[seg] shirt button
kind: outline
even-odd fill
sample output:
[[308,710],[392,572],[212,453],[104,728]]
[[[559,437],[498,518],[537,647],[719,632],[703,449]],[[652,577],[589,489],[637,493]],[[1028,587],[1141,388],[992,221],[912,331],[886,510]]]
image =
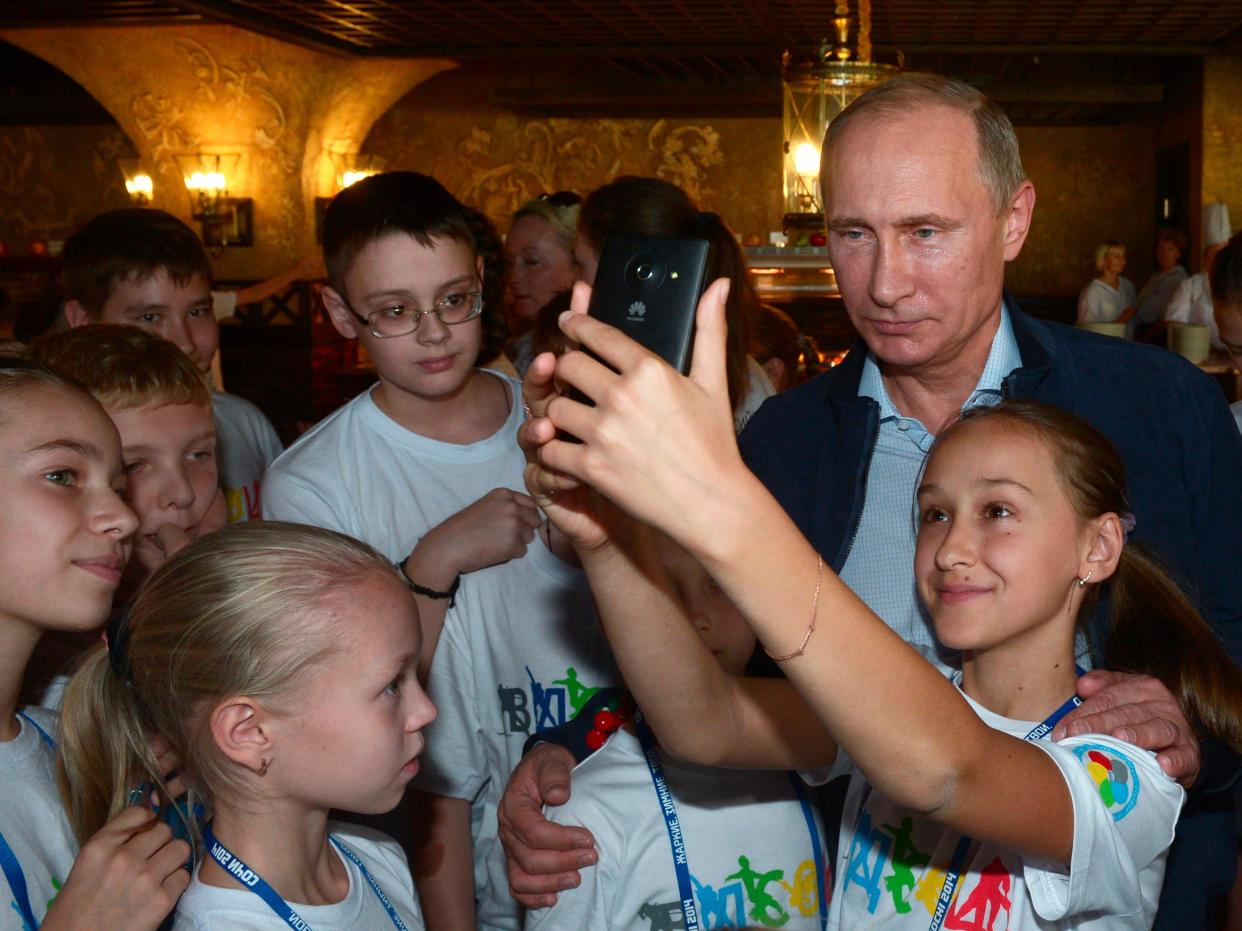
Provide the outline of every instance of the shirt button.
[[902,432],[907,432],[910,428],[910,424],[906,421],[899,421],[897,425],[898,430]]

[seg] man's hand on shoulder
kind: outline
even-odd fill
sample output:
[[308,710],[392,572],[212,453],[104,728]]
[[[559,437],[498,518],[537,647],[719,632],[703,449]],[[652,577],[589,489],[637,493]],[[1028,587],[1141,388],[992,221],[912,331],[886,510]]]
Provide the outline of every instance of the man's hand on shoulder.
[[1189,789],[1198,777],[1201,760],[1198,738],[1175,698],[1163,683],[1153,677],[1095,669],[1079,679],[1078,693],[1084,700],[1082,705],[1064,718],[1053,731],[1053,740],[1090,733],[1105,734],[1157,753],[1157,759],[1165,773]]
[[570,795],[570,775],[574,762],[572,754],[562,746],[538,743],[522,760],[511,775],[498,809],[499,836],[506,855],[511,896],[527,909],[551,907],[556,901],[556,893],[579,885],[578,870],[596,863],[597,858],[592,835],[585,828],[554,824],[544,817],[543,805],[563,805]]

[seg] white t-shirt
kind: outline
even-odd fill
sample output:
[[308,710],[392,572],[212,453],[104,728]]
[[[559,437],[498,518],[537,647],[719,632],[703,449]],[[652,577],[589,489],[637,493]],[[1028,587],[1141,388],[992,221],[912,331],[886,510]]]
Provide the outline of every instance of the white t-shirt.
[[[197,871],[178,903],[172,931],[288,931],[289,924],[252,891],[239,884],[231,889],[201,883]],[[363,863],[410,931],[425,928],[406,858],[399,845],[382,834],[362,827],[336,822],[328,822],[329,833],[350,849]],[[343,900],[335,904],[315,906],[288,902],[314,931],[383,931],[396,928],[376,894],[355,863],[336,851],[349,876],[349,892]]]
[[[683,833],[692,887],[702,928],[780,927],[789,931],[820,931],[818,889],[810,829],[788,772],[722,770],[683,764],[662,753],[661,760]],[[600,858],[596,866],[581,870],[581,886],[558,894],[556,906],[527,912],[526,929],[668,929],[684,927],[672,851],[664,816],[638,738],[622,730],[615,733],[604,747],[574,769],[571,796],[566,805],[545,810],[551,822],[586,826],[594,835]],[[817,809],[812,805],[822,864],[829,862]]]
[[1107,323],[1114,322],[1127,308],[1135,306],[1137,301],[1135,287],[1131,281],[1122,276],[1116,289],[1097,278],[1092,280],[1080,293],[1077,318],[1079,322]]
[[403,561],[425,533],[499,486],[523,492],[524,459],[515,437],[524,417],[520,401],[520,382],[488,371],[509,386],[510,412],[506,421],[493,435],[472,444],[456,444],[430,439],[401,427],[378,408],[368,390],[310,430],[272,464],[263,482],[263,515],[269,519],[293,521],[337,530],[368,543],[390,559]]
[[774,396],[777,392],[761,365],[752,357],[747,355],[747,388],[741,404],[734,414],[735,431],[739,433],[748,421],[767,398]]
[[1208,275],[1204,271],[1186,278],[1177,288],[1167,306],[1165,321],[1178,322],[1204,326],[1209,328],[1212,345],[1219,349],[1223,349],[1215,319]]
[[426,730],[427,745],[414,786],[430,793],[472,801],[477,928],[519,928],[519,908],[509,895],[503,851],[497,839],[497,806],[510,773],[519,762],[524,742],[531,733],[552,728],[572,719],[597,688],[617,685],[618,677],[584,574],[558,560],[537,537],[523,557],[463,576],[454,608],[449,609],[428,677],[428,693],[438,708],[439,716]]
[[[28,706],[18,715],[21,731],[13,740],[0,743],[0,830],[24,873],[27,894],[34,917],[41,921],[71,869],[78,848],[58,795],[55,772],[55,753],[46,740],[55,738],[58,716],[44,709]],[[16,907],[16,899],[6,877],[0,872],[0,931],[24,931],[22,918]]]
[[1240,432],[1242,432],[1242,401],[1239,401],[1232,404],[1230,409],[1234,417]]
[[[1046,739],[1035,742],[1059,767],[1071,793],[1075,821],[1072,859],[1068,870],[1062,865],[1024,857],[993,843],[974,844],[943,925],[944,929],[1074,929],[1092,931],[1151,928],[1164,876],[1164,863],[1185,794],[1147,751],[1107,736],[1091,734],[1054,743]],[[839,841],[829,927],[835,929],[870,928],[927,929],[961,834],[907,812],[875,792],[842,752],[830,775],[851,774]],[[1038,722],[1015,721],[992,713],[965,696],[985,724],[1024,739]]]
[[281,453],[283,446],[271,423],[255,405],[241,397],[221,392],[213,392],[212,397],[217,435],[218,482],[224,493],[228,508],[229,523],[259,518],[261,511],[260,486],[264,472]]

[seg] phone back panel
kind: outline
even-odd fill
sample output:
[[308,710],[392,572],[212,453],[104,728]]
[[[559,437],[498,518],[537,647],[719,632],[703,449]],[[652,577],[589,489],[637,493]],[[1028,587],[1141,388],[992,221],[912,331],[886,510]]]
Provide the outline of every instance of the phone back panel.
[[590,315],[617,328],[686,374],[689,370],[697,305],[706,284],[706,270],[710,247],[706,240],[612,234],[606,238],[601,254],[589,309]]

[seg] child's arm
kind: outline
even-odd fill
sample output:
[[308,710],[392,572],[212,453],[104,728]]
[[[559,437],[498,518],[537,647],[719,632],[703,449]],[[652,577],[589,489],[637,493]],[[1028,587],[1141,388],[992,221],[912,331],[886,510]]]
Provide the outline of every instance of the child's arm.
[[[926,814],[962,832],[1060,862],[1067,860],[1073,841],[1073,809],[1063,777],[1042,751],[984,725],[948,681],[881,621],[829,570],[819,571],[817,554],[739,458],[728,405],[724,364],[724,300],[728,289],[717,281],[701,302],[691,378],[685,378],[618,332],[580,313],[562,318],[565,334],[593,350],[613,371],[579,352],[561,358],[556,373],[597,402],[594,408],[558,397],[547,412],[555,425],[584,440],[581,445],[552,440],[539,450],[545,466],[581,478],[640,519],[661,528],[691,552],[728,593],[771,654],[797,654],[782,667],[823,723],[876,788],[898,804]],[[806,640],[814,605],[815,632]],[[575,292],[576,308],[589,292]]]
[[787,679],[739,677],[727,675],[707,647],[672,588],[655,548],[654,531],[627,518],[617,523],[624,527],[615,543],[580,554],[607,635],[627,687],[667,751],[684,760],[705,765],[770,769],[814,769],[833,762],[837,746],[814,712]]
[[184,865],[191,852],[187,843],[173,839],[168,825],[154,821],[154,815],[146,808],[132,807],[124,810],[110,821],[83,845],[65,882],[40,926],[43,931],[69,931],[86,928],[106,928],[118,931],[154,931],[173,908],[189,881],[189,874]]
[[405,575],[417,585],[445,596],[437,597],[416,593],[423,640],[423,649],[420,675],[428,669],[438,641],[445,613],[451,599],[448,595],[460,575],[505,562],[523,555],[542,520],[530,496],[504,488],[496,488],[427,532],[403,562]]
[[409,793],[412,830],[415,837],[412,870],[421,907],[429,930],[470,928],[475,926],[473,859],[470,818],[470,804],[468,800],[436,795],[413,789]]
[[[654,546],[654,532],[588,489],[542,469],[533,461],[525,471],[528,488],[556,527],[573,543],[589,579],[600,617],[625,684],[667,751],[688,762],[737,768],[812,769],[832,762],[837,747],[811,709],[787,680],[733,677],[725,674],[700,637],[672,587]],[[533,417],[518,435],[528,455],[555,436],[550,423],[543,416],[553,396],[551,354],[542,354],[531,363],[524,384],[524,395]]]

